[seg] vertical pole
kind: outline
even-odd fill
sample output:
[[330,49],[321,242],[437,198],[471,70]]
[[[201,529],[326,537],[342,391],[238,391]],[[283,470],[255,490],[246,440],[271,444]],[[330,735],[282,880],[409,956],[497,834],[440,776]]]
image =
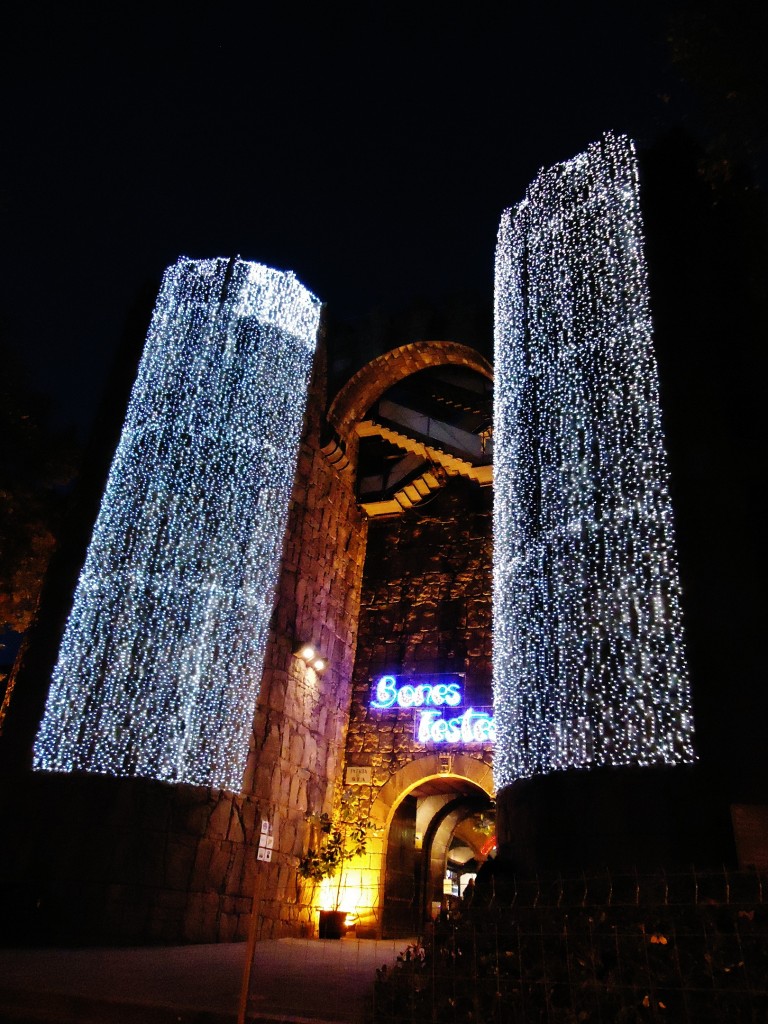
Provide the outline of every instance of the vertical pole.
[[260,907],[262,900],[265,878],[266,862],[257,862],[255,880],[252,901],[252,908],[241,987],[237,1019],[237,1024],[245,1024],[254,953],[257,939]]

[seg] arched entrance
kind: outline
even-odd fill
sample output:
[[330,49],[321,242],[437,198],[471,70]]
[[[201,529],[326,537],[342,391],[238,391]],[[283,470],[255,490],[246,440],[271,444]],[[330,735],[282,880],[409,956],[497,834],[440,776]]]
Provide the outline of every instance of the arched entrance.
[[373,808],[373,817],[385,824],[380,888],[381,934],[384,938],[406,937],[421,933],[424,921],[435,915],[441,904],[459,898],[468,877],[472,876],[488,854],[489,842],[494,826],[493,786],[490,765],[484,761],[466,754],[445,755],[429,754],[405,765],[383,788]]
[[[358,937],[407,937],[419,932],[448,888],[460,891],[463,878],[484,855],[476,824],[492,807],[492,736],[446,733],[448,718],[436,707],[421,712],[415,703],[389,704],[377,697],[379,683],[386,677],[402,687],[453,687],[458,696],[456,715],[489,717],[492,712],[491,675],[492,367],[479,353],[451,341],[411,343],[384,354],[357,373],[334,398],[327,416],[333,434],[323,451],[330,463],[353,478],[358,503],[368,520],[368,533],[346,749],[345,780],[355,803],[376,827],[363,858],[344,874]],[[447,724],[433,733],[421,727],[433,717]]]
[[[409,377],[419,376],[428,371],[453,370],[463,376],[465,381],[474,377],[487,382],[490,394],[492,389],[493,371],[489,362],[478,352],[464,345],[449,341],[423,341],[411,343],[389,351],[373,360],[354,375],[340,390],[331,403],[326,417],[334,435],[322,449],[329,461],[341,471],[350,469],[356,473],[358,469],[358,450],[361,436],[365,436],[370,426],[366,421],[367,414],[385,394]],[[466,396],[454,394],[451,400],[454,416],[461,407]],[[479,482],[487,485],[491,480],[483,478]],[[396,444],[403,439],[389,438]],[[470,423],[468,434],[476,428]],[[410,435],[411,431],[406,429],[405,434]]]
[[473,877],[485,856],[483,847],[488,835],[486,821],[494,828],[493,802],[486,793],[468,780],[452,777],[426,780],[399,802],[388,833],[384,872],[384,888],[382,908],[382,938],[404,937],[421,933],[424,921],[435,915],[450,899],[460,899],[468,878]]
[[406,377],[428,368],[443,366],[461,366],[492,381],[494,373],[489,362],[477,351],[459,343],[448,341],[423,341],[408,344],[389,351],[374,359],[354,375],[336,395],[328,411],[328,420],[344,441],[348,439],[356,423],[362,419],[367,409],[391,386]]

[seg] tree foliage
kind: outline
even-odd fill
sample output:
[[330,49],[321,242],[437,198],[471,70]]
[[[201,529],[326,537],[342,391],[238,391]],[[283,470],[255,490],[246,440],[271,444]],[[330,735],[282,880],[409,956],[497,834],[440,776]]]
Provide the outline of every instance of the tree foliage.
[[30,388],[19,361],[0,343],[0,365],[4,366],[0,385],[0,539],[0,634],[9,632],[24,633],[30,626],[34,618],[46,572],[57,542],[67,495],[76,472],[77,449],[73,436],[53,426],[47,401]]
[[765,45],[768,28],[768,10],[762,5],[740,0],[697,0],[680,6],[671,16],[667,41],[672,64],[698,99],[708,159],[702,165],[702,172],[714,187],[721,181],[730,181],[739,163],[749,166],[754,174],[768,157],[768,130],[764,113],[768,102],[768,76],[765,71]]

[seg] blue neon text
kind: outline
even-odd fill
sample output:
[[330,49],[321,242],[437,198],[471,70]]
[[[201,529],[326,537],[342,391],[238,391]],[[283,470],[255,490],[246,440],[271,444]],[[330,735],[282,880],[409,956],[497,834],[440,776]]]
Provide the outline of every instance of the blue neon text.
[[428,706],[435,707],[443,706],[456,707],[460,705],[462,700],[461,689],[459,683],[417,684],[406,684],[399,687],[396,676],[386,675],[378,679],[375,689],[375,696],[371,701],[371,707],[379,709],[388,709],[396,706],[405,709]]
[[459,717],[448,719],[442,717],[442,713],[437,710],[423,710],[419,713],[416,724],[416,740],[421,743],[470,743],[474,742],[491,743],[495,741],[495,720],[489,713],[468,708]]

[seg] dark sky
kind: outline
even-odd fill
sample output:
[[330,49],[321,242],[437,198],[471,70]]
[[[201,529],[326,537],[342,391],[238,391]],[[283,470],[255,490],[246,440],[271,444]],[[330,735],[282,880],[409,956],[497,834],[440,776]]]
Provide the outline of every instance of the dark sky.
[[469,5],[453,16],[446,4],[280,5],[252,4],[162,8],[148,15],[96,5],[86,14],[71,5],[27,5],[6,38],[3,208],[5,264],[0,315],[5,340],[24,354],[42,387],[54,394],[61,417],[88,424],[131,306],[143,285],[155,289],[163,268],[181,254],[198,257],[237,254],[294,272],[342,318],[423,298],[437,301],[459,289],[491,295],[495,235],[501,210],[519,200],[539,167],[570,157],[610,127],[647,143],[676,118],[688,117],[686,93],[670,67],[664,44],[668,5]]

